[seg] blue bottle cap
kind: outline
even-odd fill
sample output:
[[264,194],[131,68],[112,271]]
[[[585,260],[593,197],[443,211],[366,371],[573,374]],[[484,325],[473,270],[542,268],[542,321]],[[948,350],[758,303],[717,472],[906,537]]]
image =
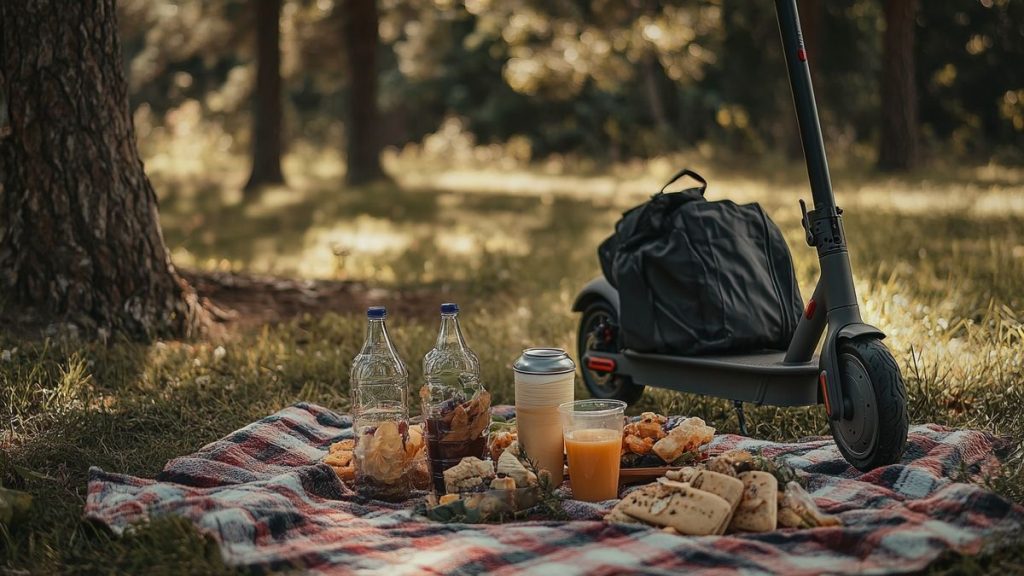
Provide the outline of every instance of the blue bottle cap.
[[455,303],[443,303],[440,308],[441,314],[454,314],[459,312],[459,306]]
[[367,319],[382,319],[386,318],[386,307],[382,306],[372,306],[367,309]]

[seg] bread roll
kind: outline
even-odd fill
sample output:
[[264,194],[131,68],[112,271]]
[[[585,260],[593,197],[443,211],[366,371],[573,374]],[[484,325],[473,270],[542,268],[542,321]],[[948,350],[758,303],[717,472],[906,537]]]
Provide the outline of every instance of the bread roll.
[[718,473],[706,470],[698,470],[691,478],[689,483],[693,487],[716,495],[729,502],[730,506],[734,509],[738,506],[742,499],[745,487],[743,482],[739,479]]
[[691,486],[716,495],[722,498],[730,504],[730,513],[716,531],[717,534],[724,534],[732,519],[742,499],[745,487],[743,482],[737,478],[706,470],[698,470],[690,479]]
[[512,490],[516,489],[516,481],[510,477],[494,478],[490,484],[490,489],[495,490]]
[[774,476],[766,472],[756,471],[747,471],[738,475],[744,486],[743,497],[728,527],[731,531],[764,532],[776,530],[778,513],[777,507],[778,497],[778,483]]
[[669,481],[671,485],[657,484],[650,489],[639,490],[629,495],[636,497],[623,500],[622,512],[632,517],[660,527],[670,526],[683,535],[707,535],[714,534],[728,517],[731,511],[731,505],[719,496],[696,489],[686,484]]

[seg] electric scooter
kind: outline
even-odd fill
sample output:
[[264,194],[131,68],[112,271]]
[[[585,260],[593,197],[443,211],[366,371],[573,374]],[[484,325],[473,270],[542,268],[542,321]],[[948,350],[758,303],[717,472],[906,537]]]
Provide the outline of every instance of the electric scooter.
[[[787,349],[708,356],[683,356],[637,352],[620,347],[618,335],[620,301],[618,291],[602,276],[591,281],[579,292],[572,309],[582,314],[578,332],[578,352],[585,386],[594,397],[636,402],[647,386],[730,399],[737,409],[741,433],[747,434],[743,403],[789,406],[824,405],[831,433],[845,459],[861,471],[898,462],[906,443],[908,423],[905,387],[898,365],[882,341],[885,333],[862,320],[856,296],[840,208],[836,207],[795,0],[774,0],[813,198],[813,210],[808,211],[802,199],[800,204],[807,243],[817,250],[821,274]],[[824,333],[820,354],[815,353]]]

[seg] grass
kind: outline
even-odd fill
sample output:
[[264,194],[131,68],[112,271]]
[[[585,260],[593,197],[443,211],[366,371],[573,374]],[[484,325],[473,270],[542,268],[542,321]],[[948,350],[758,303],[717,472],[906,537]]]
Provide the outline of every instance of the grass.
[[[329,168],[307,177],[291,159],[292,190],[272,190],[249,204],[214,182],[183,179],[158,170],[151,174],[161,195],[164,232],[179,265],[353,280],[384,288],[418,287],[435,291],[439,298],[459,296],[468,341],[480,357],[486,383],[498,402],[513,402],[510,362],[525,346],[542,344],[574,349],[576,316],[569,310],[576,290],[599,271],[595,250],[622,210],[643,199],[673,166],[710,162],[696,154],[639,166],[621,166],[580,176],[543,168],[443,171],[407,159],[399,183],[343,191]],[[0,483],[32,492],[36,503],[31,519],[0,534],[0,572],[160,572],[227,573],[214,546],[185,523],[164,519],[117,540],[80,521],[89,466],[152,478],[168,459],[191,451],[255,419],[301,399],[346,411],[348,366],[362,340],[363,317],[354,312],[300,317],[280,325],[233,331],[221,342],[114,343],[108,346],[54,341],[21,341],[0,333],[0,390]],[[1012,439],[1003,473],[985,480],[996,492],[1024,503],[1024,420],[1018,416],[1024,401],[1024,292],[1024,173],[985,167],[952,175],[921,173],[902,178],[872,177],[852,168],[834,174],[865,318],[881,327],[907,381],[912,421],[985,429]],[[784,230],[791,247],[805,297],[810,294],[816,270],[814,252],[803,243],[796,205],[806,182],[797,165],[778,169],[713,161],[710,196],[760,201]],[[747,412],[753,435],[780,440],[828,432],[820,410],[750,407]],[[728,402],[650,390],[634,409],[700,415],[724,432],[738,431],[733,410]],[[420,379],[419,360],[430,346],[436,329],[433,310],[388,320],[392,333],[409,366],[413,385]],[[945,558],[932,568],[937,574],[1021,568],[1024,548],[1018,544],[979,559]]]

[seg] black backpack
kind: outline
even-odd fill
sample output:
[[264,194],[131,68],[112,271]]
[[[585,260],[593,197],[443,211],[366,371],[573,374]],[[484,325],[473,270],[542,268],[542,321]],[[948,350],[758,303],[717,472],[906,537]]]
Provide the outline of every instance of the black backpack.
[[[647,202],[624,213],[612,235],[599,246],[598,254],[605,277],[620,293],[620,337],[622,346],[636,351],[684,355],[741,352],[787,348],[803,309],[789,249],[779,229],[757,203],[738,205],[730,201],[707,201],[704,197],[707,181],[691,170],[682,170]],[[668,186],[683,176],[690,176],[703,185],[677,192],[663,193]]]

